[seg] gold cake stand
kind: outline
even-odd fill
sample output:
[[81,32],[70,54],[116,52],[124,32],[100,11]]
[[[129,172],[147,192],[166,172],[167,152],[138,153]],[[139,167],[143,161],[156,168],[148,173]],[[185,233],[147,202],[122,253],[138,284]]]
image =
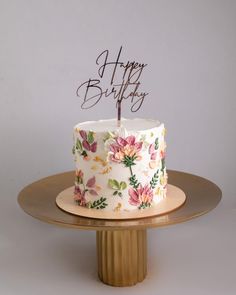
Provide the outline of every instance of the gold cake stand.
[[34,217],[43,221],[65,227],[75,228],[79,229],[96,230],[97,253],[98,267],[98,275],[101,281],[112,286],[130,286],[142,281],[146,277],[147,271],[147,237],[146,232],[148,228],[159,227],[178,223],[186,221],[204,214],[215,208],[221,199],[222,193],[218,186],[210,181],[201,177],[187,173],[170,170],[168,172],[168,182],[182,189],[185,193],[187,198],[183,206],[176,210],[165,215],[128,220],[114,220],[96,219],[78,216],[65,212],[58,208],[55,202],[56,196],[63,190],[73,184],[74,178],[74,171],[53,175],[30,184],[21,191],[18,197],[19,204],[24,211]]

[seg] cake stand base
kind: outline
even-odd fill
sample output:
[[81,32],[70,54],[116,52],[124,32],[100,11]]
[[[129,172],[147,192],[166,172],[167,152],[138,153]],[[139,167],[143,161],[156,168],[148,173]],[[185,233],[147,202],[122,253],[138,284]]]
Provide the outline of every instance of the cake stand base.
[[220,201],[222,193],[218,186],[208,180],[198,176],[183,172],[168,170],[168,179],[169,183],[182,189],[187,197],[186,202],[178,209],[167,214],[136,219],[120,220],[100,219],[78,216],[64,211],[58,208],[55,201],[58,194],[73,184],[74,175],[74,171],[53,175],[34,182],[23,189],[18,196],[18,201],[22,209],[30,215],[40,220],[53,224],[70,228],[95,230],[97,234],[98,275],[101,281],[112,286],[131,286],[144,280],[147,272],[147,244],[146,231],[148,228],[161,227],[186,221],[204,214],[215,208]]
[[119,287],[126,286],[132,286],[139,282],[143,281],[147,273],[147,236],[145,228],[144,230],[107,230],[97,231],[96,237],[97,239],[97,248],[98,270],[98,275],[101,281],[106,284]]

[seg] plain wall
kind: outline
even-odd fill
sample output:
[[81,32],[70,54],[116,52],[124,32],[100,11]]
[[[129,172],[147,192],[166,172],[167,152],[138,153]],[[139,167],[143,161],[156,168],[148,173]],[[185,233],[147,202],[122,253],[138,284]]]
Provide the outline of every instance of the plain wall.
[[123,108],[123,117],[136,117],[155,118],[165,123],[167,130],[167,167],[200,175],[218,184],[223,191],[223,199],[219,207],[210,214],[190,222],[158,231],[152,230],[149,236],[149,276],[145,282],[129,290],[130,294],[154,293],[158,290],[162,294],[234,294],[235,284],[233,273],[235,266],[235,214],[236,210],[235,191],[236,162],[235,157],[236,67],[236,1],[189,1],[185,0],[169,1],[83,1],[68,0],[16,1],[0,0],[0,199],[0,294],[61,294],[83,290],[90,293],[123,292],[128,289],[111,289],[96,281],[94,233],[61,229],[35,220],[22,212],[16,202],[17,194],[25,185],[49,175],[75,169],[71,152],[72,144],[72,127],[80,121],[115,117],[116,113],[114,103],[101,103],[89,111],[81,110],[76,91],[78,85],[97,72],[95,59],[102,50],[109,49],[114,56],[123,44],[122,60],[134,59],[148,64],[142,76],[142,88],[150,93],[137,114],[131,113],[127,103]]

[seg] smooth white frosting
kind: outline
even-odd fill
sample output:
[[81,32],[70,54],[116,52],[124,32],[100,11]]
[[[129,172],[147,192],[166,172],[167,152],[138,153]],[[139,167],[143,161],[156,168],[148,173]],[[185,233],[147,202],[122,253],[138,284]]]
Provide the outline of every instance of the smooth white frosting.
[[[160,121],[149,119],[145,119],[139,118],[131,119],[121,118],[121,127],[123,127],[129,132],[146,130],[155,128],[161,125]],[[100,132],[115,131],[119,128],[117,124],[117,119],[108,119],[106,120],[90,121],[79,123],[74,127],[77,128],[82,129],[87,131],[91,130],[95,132]]]

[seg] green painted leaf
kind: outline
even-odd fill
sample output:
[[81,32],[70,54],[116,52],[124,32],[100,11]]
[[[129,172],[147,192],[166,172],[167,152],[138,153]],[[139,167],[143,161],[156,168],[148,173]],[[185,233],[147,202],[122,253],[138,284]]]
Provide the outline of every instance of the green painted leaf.
[[91,201],[87,203],[86,206],[87,208],[91,208]]
[[134,163],[135,159],[136,161],[137,156],[135,155],[131,157],[129,156],[125,156],[123,161],[122,162],[124,163],[125,167],[130,167],[137,164]]
[[104,142],[108,141],[107,140],[115,137],[115,134],[111,132],[107,132],[103,139]]
[[101,197],[101,198],[91,203],[90,202],[90,206],[89,208],[103,209],[109,204],[105,203],[106,199],[106,198]]
[[85,157],[87,156],[87,152],[85,150],[80,154]]
[[161,162],[162,166],[161,170],[163,173],[163,171],[165,167],[165,158],[162,158]]
[[108,186],[111,188],[113,188],[113,181],[114,180],[110,179],[108,181]]
[[120,189],[120,185],[118,181],[114,179],[109,179],[108,182],[109,187],[115,190],[119,190]]
[[87,139],[90,144],[92,144],[94,141],[94,134],[91,130],[90,132],[89,130]]
[[133,175],[129,178],[130,182],[130,184],[133,188],[137,189],[138,188],[140,184],[136,178],[136,175],[135,174]]
[[76,149],[82,151],[83,150],[81,141],[78,139],[77,138],[76,145]]
[[153,190],[156,186],[158,181],[159,175],[158,174],[159,170],[157,170],[155,174],[153,176],[150,182],[150,185]]
[[118,181],[114,179],[113,180],[113,188],[119,190],[120,189],[120,185]]
[[126,182],[122,181],[120,183],[120,188],[121,190],[125,190],[127,187],[127,186]]
[[151,207],[151,203],[144,203],[142,202],[140,206],[139,205],[138,209],[144,209],[150,207]]
[[156,138],[155,143],[155,149],[156,151],[159,147],[159,140],[160,139]]

